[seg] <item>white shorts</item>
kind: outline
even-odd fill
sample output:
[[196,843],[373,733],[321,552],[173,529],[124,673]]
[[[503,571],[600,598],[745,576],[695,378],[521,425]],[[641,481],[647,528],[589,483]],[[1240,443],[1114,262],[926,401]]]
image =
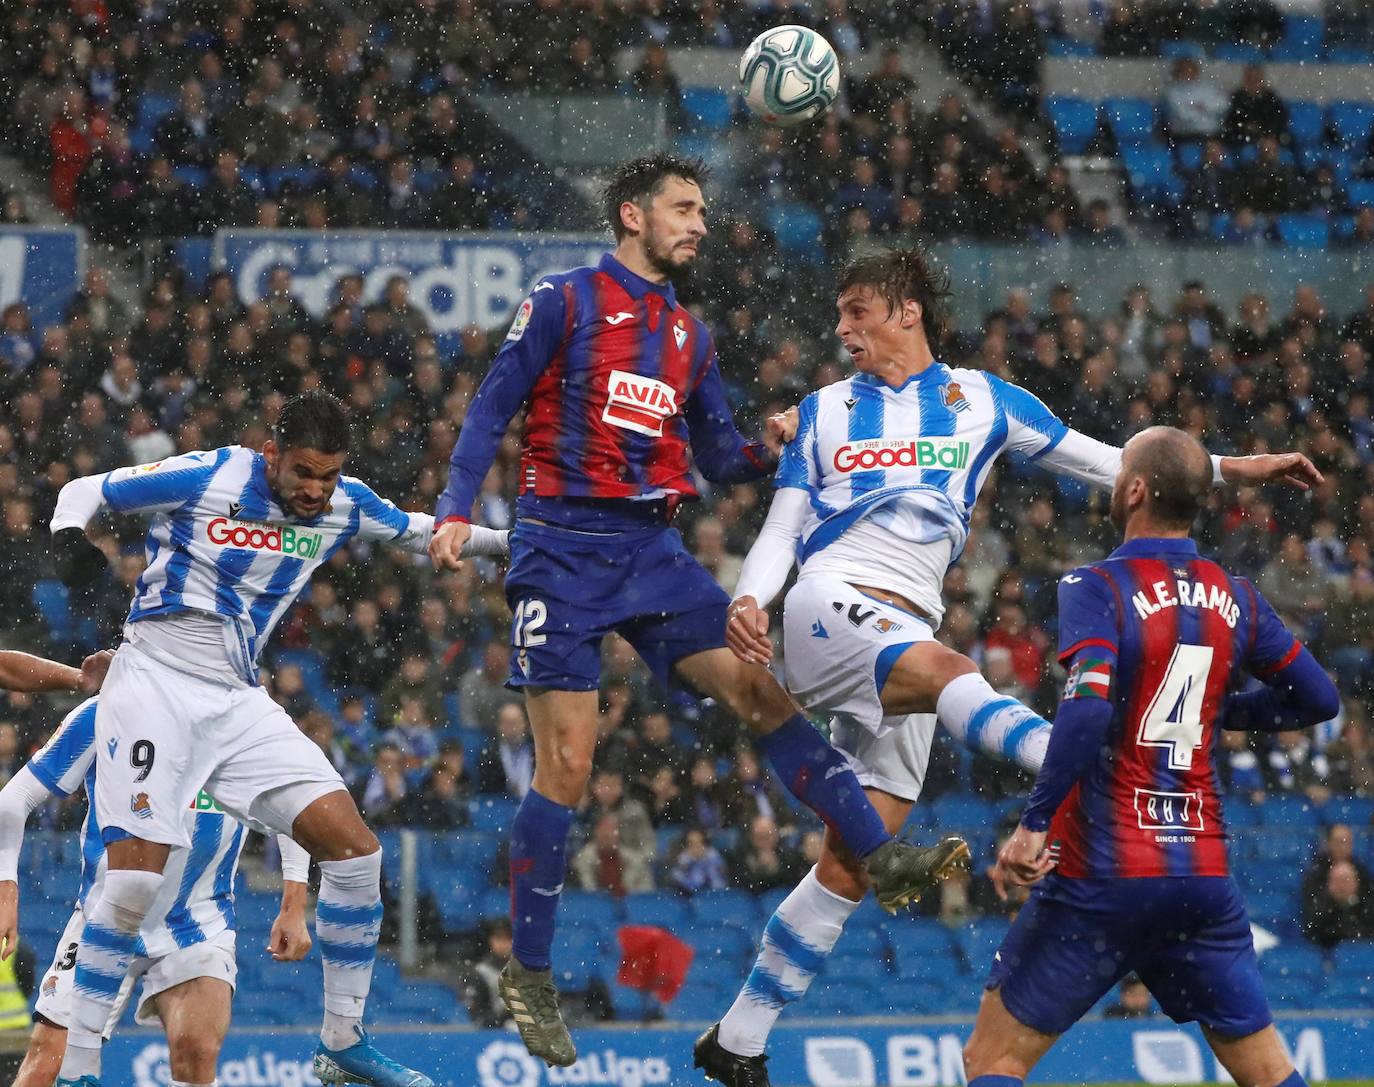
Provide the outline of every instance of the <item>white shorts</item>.
[[112,827],[143,840],[189,848],[189,822],[183,816],[203,787],[229,815],[259,832],[290,833],[296,817],[317,798],[346,788],[336,769],[262,688],[220,684],[182,672],[125,643],[117,652],[101,692],[96,718],[97,762],[95,807],[98,821],[107,834]]
[[[141,979],[142,988],[136,1013],[136,1022],[142,1026],[161,1026],[153,1005],[155,998],[163,992],[197,978],[214,978],[227,982],[233,994],[237,976],[235,932],[225,930],[212,939],[155,958],[135,957],[114,1003],[103,1034],[106,1041],[111,1037],[132,995],[135,986]],[[69,920],[59,940],[52,964],[41,982],[35,1011],[53,1024],[64,1029],[69,1026],[72,993],[77,947],[85,922],[84,913],[78,908]]]
[[788,689],[808,711],[831,716],[832,744],[849,756],[861,783],[915,802],[922,786],[936,724],[934,713],[885,716],[880,699],[881,681],[897,658],[912,644],[935,640],[930,624],[908,612],[868,596],[841,579],[825,573],[801,578],[786,596],[784,607],[784,646],[785,676]]

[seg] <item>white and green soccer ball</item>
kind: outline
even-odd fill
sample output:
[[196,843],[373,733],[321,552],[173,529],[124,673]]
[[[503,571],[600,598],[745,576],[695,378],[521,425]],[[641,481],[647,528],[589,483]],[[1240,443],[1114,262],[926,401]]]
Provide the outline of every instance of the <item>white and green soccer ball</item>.
[[740,75],[742,93],[750,110],[768,124],[786,127],[795,125],[820,115],[833,103],[839,92],[839,64],[834,48],[820,35],[801,25],[782,25],[765,31],[753,40],[741,58]]

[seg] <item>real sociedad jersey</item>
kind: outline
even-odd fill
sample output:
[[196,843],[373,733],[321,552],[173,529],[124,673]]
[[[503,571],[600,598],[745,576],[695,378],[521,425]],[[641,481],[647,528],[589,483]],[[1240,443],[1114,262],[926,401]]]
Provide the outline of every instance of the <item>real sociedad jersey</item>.
[[1067,878],[1179,876],[1222,876],[1228,873],[1225,832],[1213,756],[1219,710],[1244,671],[1260,677],[1283,669],[1297,657],[1301,646],[1250,582],[1199,556],[1194,542],[1187,539],[1142,539],[1123,544],[1107,560],[1072,571],[1060,582],[1060,660],[1073,663],[1064,698],[1100,698],[1112,701],[1113,715],[1107,740],[1096,762],[1060,805],[1050,825],[1049,840],[1059,857],[1057,872]]
[[434,519],[427,514],[405,512],[375,494],[364,482],[342,475],[328,509],[311,520],[298,519],[280,508],[267,482],[263,455],[242,446],[231,446],[209,451],[188,453],[150,464],[122,468],[100,477],[104,504],[117,513],[153,513],[146,541],[147,568],[138,581],[129,622],[191,611],[213,613],[230,620],[238,650],[232,657],[243,680],[255,683],[255,659],[275,627],[317,568],[353,539],[387,541],[419,554],[427,551]]
[[[926,544],[948,539],[951,561],[959,555],[966,540],[971,509],[996,457],[1006,450],[1037,457],[1053,451],[1069,430],[1035,395],[982,371],[949,367],[936,362],[895,389],[868,374],[858,374],[809,394],[800,405],[798,433],[785,449],[776,475],[775,486],[801,488],[810,496],[810,511],[798,542],[798,564],[805,575],[808,561],[835,546],[845,533],[863,521],[882,527],[896,543]],[[917,601],[938,617],[938,584],[931,599]]]
[[[164,872],[164,881],[140,932],[139,954],[154,958],[212,939],[235,927],[233,887],[246,832],[243,826],[219,810],[203,790],[185,816],[190,823],[190,848],[172,848]],[[98,698],[90,698],[70,713],[44,747],[26,765],[44,787],[65,798],[84,785],[88,798],[95,794],[95,723]],[[106,869],[106,855],[93,803],[89,805],[82,827],[82,875],[77,907],[97,900]]]

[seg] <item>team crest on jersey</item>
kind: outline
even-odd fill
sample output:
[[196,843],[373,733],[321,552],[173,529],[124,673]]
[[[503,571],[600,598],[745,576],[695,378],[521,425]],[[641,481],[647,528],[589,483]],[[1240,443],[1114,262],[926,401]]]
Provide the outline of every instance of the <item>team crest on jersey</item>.
[[56,975],[49,975],[45,980],[42,987],[42,992],[45,997],[51,997],[55,995],[58,985],[58,979]]
[[132,796],[130,806],[132,813],[144,819],[151,819],[153,815],[151,804],[147,792],[141,792]]
[[902,624],[889,619],[885,617],[881,617],[874,621],[874,628],[881,633],[886,634],[896,630],[902,629]]
[[966,411],[972,409],[970,404],[958,383],[950,382],[943,387],[943,398],[945,406],[955,411]]
[[529,322],[533,308],[532,300],[528,298],[523,301],[516,314],[506,338],[507,342],[513,342],[521,339]]
[[680,321],[674,325],[673,332],[675,343],[680,351],[687,340],[688,332],[685,326]]
[[607,387],[607,402],[601,419],[612,425],[651,437],[661,437],[664,421],[676,414],[677,408],[674,389],[663,381],[626,371],[612,370]]

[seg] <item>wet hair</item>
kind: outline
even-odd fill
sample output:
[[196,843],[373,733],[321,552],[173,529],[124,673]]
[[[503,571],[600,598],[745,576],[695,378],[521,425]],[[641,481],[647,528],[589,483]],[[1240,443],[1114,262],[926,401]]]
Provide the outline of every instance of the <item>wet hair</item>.
[[347,413],[342,403],[334,396],[324,391],[314,390],[293,397],[284,405],[273,430],[275,441],[282,451],[290,449],[311,449],[327,455],[347,452],[349,444],[349,425]]
[[1170,427],[1156,426],[1142,432],[1130,444],[1128,470],[1146,480],[1149,494],[1145,509],[1153,520],[1173,529],[1189,529],[1206,501],[1213,484],[1212,462],[1202,445],[1186,432]]
[[628,161],[616,167],[603,188],[603,207],[609,224],[618,242],[628,231],[621,221],[620,208],[627,201],[645,208],[660,191],[668,178],[677,178],[702,186],[709,177],[709,171],[704,162],[698,159],[664,153],[658,153]]
[[937,347],[946,336],[948,302],[951,296],[949,271],[934,266],[926,254],[916,246],[908,249],[889,249],[851,260],[841,271],[838,284],[839,296],[854,288],[871,288],[887,301],[889,308],[894,310],[910,299],[918,302],[922,309],[922,322],[927,339],[932,349]]

